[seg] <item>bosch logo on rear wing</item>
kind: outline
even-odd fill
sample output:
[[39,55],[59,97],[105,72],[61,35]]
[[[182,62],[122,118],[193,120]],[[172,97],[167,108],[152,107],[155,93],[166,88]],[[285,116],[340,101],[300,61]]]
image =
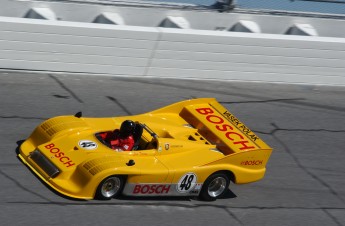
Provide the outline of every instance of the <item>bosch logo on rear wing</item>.
[[222,106],[217,102],[211,103],[201,103],[184,106],[184,107],[179,115],[195,128],[198,129],[198,132],[225,154],[228,154],[245,151],[260,149],[261,139],[253,133],[253,132]]

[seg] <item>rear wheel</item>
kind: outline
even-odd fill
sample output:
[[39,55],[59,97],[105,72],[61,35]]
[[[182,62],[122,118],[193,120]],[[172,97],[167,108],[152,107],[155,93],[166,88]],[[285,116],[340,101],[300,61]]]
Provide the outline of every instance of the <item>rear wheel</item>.
[[112,198],[116,197],[120,195],[122,191],[124,183],[124,181],[123,177],[119,176],[112,176],[105,178],[99,185],[96,191],[95,199],[106,200],[108,200]]
[[229,186],[230,180],[226,174],[224,173],[215,173],[208,177],[203,186],[199,196],[202,200],[209,201],[213,201],[220,197],[222,197],[227,191]]

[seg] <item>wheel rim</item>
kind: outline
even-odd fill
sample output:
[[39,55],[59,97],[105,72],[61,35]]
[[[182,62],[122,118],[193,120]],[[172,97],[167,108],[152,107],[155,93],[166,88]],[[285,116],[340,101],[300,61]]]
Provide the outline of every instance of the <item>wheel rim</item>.
[[111,177],[104,181],[104,182],[101,188],[101,192],[104,197],[109,198],[113,196],[119,191],[121,184],[121,180],[117,177]]
[[210,196],[215,198],[222,194],[226,188],[226,186],[227,182],[225,178],[221,177],[217,177],[209,184],[208,189],[208,193]]

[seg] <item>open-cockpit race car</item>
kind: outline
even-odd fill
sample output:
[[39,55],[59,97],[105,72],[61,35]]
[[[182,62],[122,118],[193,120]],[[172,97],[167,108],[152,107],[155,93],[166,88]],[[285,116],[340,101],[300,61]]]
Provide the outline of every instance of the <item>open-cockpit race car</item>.
[[[263,178],[272,149],[253,132],[213,98],[201,98],[179,102],[141,115],[107,118],[86,118],[78,114],[74,116],[62,116],[48,119],[36,128],[28,139],[20,146],[18,155],[23,162],[50,187],[62,194],[70,197],[82,199],[110,199],[121,194],[129,196],[198,196],[203,200],[214,200],[222,196],[227,192],[230,181],[239,184],[253,182]],[[135,143],[133,149],[129,151],[116,151],[102,138],[101,134],[110,132],[119,127],[124,120],[132,120],[135,124],[134,136]]]

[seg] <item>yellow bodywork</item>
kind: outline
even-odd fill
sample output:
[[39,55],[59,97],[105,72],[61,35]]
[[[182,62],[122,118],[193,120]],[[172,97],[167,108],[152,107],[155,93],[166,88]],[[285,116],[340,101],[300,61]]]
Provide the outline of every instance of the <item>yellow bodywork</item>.
[[[233,183],[247,183],[259,180],[264,176],[266,165],[272,151],[270,147],[226,109],[213,98],[202,98],[179,102],[154,111],[139,115],[109,118],[89,118],[70,116],[55,117],[44,122],[35,129],[31,135],[20,147],[19,157],[27,165],[45,182],[56,191],[70,197],[85,199],[93,199],[97,188],[101,181],[110,175],[126,175],[124,193],[128,195],[145,194],[157,194],[167,190],[169,195],[197,195],[206,179],[215,172],[222,171],[230,175]],[[126,152],[116,152],[102,143],[95,135],[100,132],[111,131],[120,127],[121,123],[128,119],[139,122],[145,125],[157,135],[153,136],[145,129],[141,138],[138,150]],[[185,174],[193,174],[197,178],[195,188],[188,193],[179,193],[179,189],[175,188]],[[126,164],[132,159],[136,163],[131,166]],[[88,142],[92,144],[91,149],[84,145]],[[136,185],[142,186],[140,190]],[[147,189],[143,185],[148,185]]]

